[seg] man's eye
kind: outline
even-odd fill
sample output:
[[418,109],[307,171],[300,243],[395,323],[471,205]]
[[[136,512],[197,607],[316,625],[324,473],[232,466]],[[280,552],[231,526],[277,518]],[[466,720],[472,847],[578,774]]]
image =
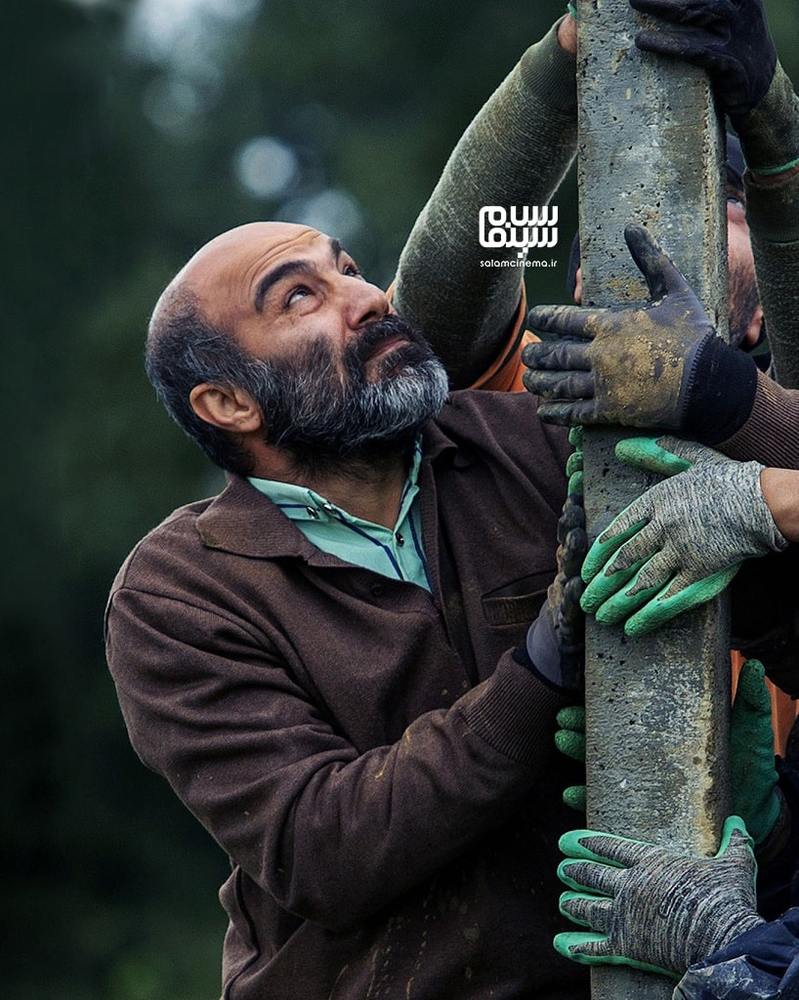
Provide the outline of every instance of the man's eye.
[[362,277],[362,273],[360,269],[354,263],[350,263],[345,266],[343,273],[346,275],[356,277]]
[[286,299],[286,305],[289,306],[295,301],[305,297],[307,295],[311,294],[310,289],[304,285],[299,285],[292,289]]

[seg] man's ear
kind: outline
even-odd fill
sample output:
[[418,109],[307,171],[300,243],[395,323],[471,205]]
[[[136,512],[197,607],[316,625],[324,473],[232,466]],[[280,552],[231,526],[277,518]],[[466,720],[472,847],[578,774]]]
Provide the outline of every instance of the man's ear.
[[577,305],[581,305],[582,301],[583,286],[582,283],[582,268],[578,267],[575,278],[575,287],[573,293],[573,297],[574,301]]
[[764,316],[764,311],[759,303],[755,310],[745,333],[741,346],[746,349],[752,349],[757,344],[760,337]]
[[195,413],[200,419],[221,429],[236,434],[246,434],[261,428],[263,422],[260,409],[251,395],[243,389],[226,387],[207,383],[201,383],[192,389],[189,396],[190,404]]

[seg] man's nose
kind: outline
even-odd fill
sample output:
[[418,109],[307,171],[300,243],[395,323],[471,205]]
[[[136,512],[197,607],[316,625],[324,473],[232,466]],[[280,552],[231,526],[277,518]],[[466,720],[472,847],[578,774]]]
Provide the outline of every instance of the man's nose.
[[358,282],[349,290],[350,296],[347,305],[347,323],[351,329],[356,330],[385,317],[389,310],[389,303],[386,295],[378,286],[365,282]]

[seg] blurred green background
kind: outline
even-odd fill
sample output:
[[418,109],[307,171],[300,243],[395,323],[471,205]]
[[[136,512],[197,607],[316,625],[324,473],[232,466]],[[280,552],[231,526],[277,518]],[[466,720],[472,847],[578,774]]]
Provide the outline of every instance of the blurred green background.
[[[102,608],[115,571],[133,544],[175,506],[218,490],[221,479],[159,409],[142,372],[142,344],[148,313],[163,285],[198,246],[222,230],[256,218],[283,218],[310,223],[344,239],[370,278],[388,284],[403,242],[462,129],[521,53],[561,12],[560,0],[470,0],[425,4],[396,0],[307,0],[293,4],[248,0],[32,0],[4,4],[0,22],[3,73],[0,107],[5,136],[0,166],[5,209],[2,246],[7,307],[4,399],[13,433],[7,452],[5,542],[11,570],[2,603],[6,663],[3,688],[4,796],[2,818],[5,1000],[211,1000],[217,996],[224,920],[215,894],[228,869],[225,857],[162,782],[142,767],[128,745],[102,649]],[[560,267],[530,272],[530,299],[561,301],[569,240],[576,223],[573,179],[556,200],[561,209]],[[799,29],[794,0],[768,0],[774,33],[794,80],[799,70]]]

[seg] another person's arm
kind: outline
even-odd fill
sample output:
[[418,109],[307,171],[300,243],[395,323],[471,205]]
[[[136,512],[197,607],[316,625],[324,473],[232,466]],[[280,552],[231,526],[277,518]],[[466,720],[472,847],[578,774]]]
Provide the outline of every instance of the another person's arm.
[[492,365],[508,342],[523,297],[523,267],[481,267],[483,259],[515,259],[517,249],[485,249],[478,242],[479,208],[491,205],[546,206],[572,161],[576,147],[575,25],[567,14],[541,41],[529,48],[469,126],[452,153],[434,191],[415,224],[400,259],[393,301],[399,313],[425,333],[446,365],[454,388],[469,386]]

